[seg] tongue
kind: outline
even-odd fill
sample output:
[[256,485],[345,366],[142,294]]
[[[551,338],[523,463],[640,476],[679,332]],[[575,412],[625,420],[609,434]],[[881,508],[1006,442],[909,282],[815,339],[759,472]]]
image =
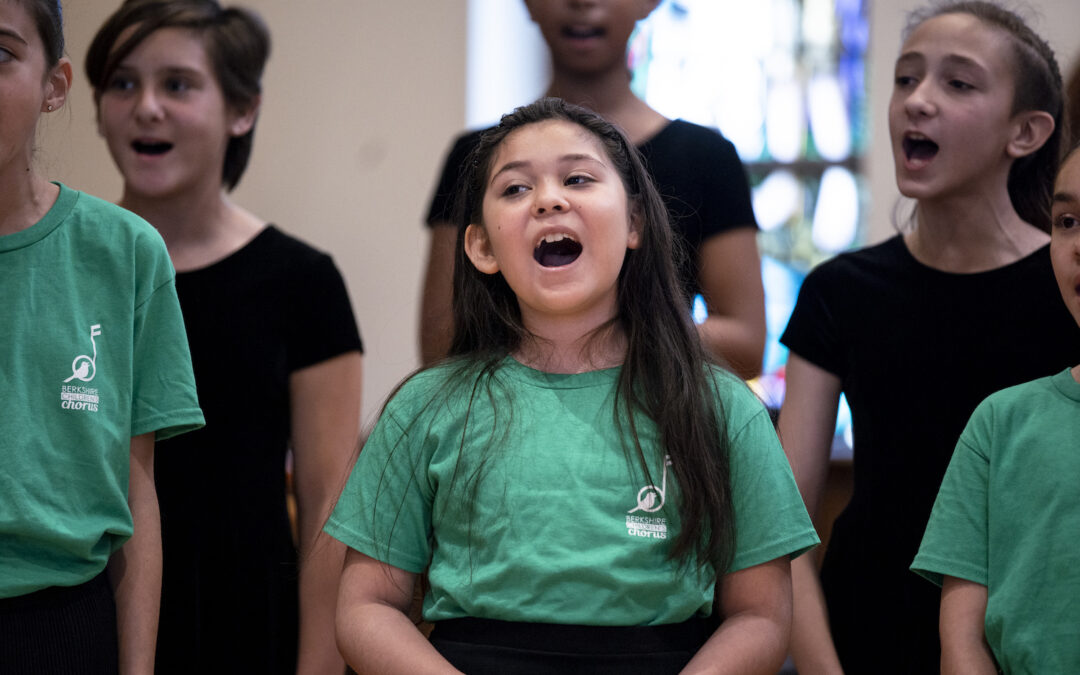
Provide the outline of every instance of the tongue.
[[542,242],[534,251],[534,259],[544,267],[556,267],[570,264],[581,254],[582,248],[580,244],[570,239],[563,239],[556,242]]

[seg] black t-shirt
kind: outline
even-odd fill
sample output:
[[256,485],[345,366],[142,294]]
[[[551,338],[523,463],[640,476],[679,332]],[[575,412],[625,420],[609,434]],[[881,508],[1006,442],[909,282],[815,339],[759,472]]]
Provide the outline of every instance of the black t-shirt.
[[938,613],[940,589],[909,571],[940,483],[961,431],[977,404],[995,390],[1057,372],[1080,361],[1080,330],[1065,308],[1054,280],[1047,246],[1010,265],[982,273],[952,274],[927,267],[912,257],[899,235],[881,244],[839,256],[819,266],[806,278],[782,342],[794,353],[839,377],[852,412],[854,440],[854,495],[835,523],[821,575],[834,638],[847,673],[930,673],[939,669]]
[[160,501],[164,558],[162,602],[157,658],[157,673],[238,672],[295,673],[298,629],[297,562],[286,509],[285,458],[290,432],[289,379],[290,373],[362,347],[344,282],[330,257],[270,226],[239,251],[206,268],[176,275],[176,286],[185,321],[199,398],[207,423],[203,429],[160,442],[155,451],[155,477]]
[[[756,227],[746,174],[733,145],[717,131],[681,120],[674,120],[638,148],[669,213],[675,232],[679,233],[687,255],[679,270],[680,278],[690,295],[700,292],[697,272],[700,246],[710,237],[738,227]],[[448,154],[428,212],[427,223],[458,223],[454,212],[461,176],[469,154],[477,145],[483,131],[472,131],[457,138]]]

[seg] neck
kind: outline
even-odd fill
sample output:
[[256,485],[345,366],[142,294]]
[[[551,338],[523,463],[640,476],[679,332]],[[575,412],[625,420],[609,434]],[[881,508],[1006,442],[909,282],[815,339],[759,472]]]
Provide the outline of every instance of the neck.
[[231,202],[220,188],[203,190],[194,194],[188,193],[167,197],[149,197],[135,193],[126,187],[120,206],[132,211],[152,224],[163,237],[174,266],[180,272],[200,268],[217,261],[236,251],[248,242],[265,226],[264,222]]
[[59,188],[31,170],[27,161],[25,166],[19,165],[10,167],[5,173],[10,175],[0,176],[0,229],[0,236],[16,233],[30,227],[42,219],[53,205],[59,194]]
[[526,320],[526,326],[533,335],[523,344],[514,355],[521,363],[543,372],[573,374],[615,367],[623,363],[627,348],[625,334],[617,322],[594,324],[584,330],[579,320],[561,322],[548,320],[541,331],[533,331]]
[[914,257],[922,263],[943,271],[958,273],[975,273],[997,268],[1009,264],[1029,255],[1049,241],[1048,235],[1021,219],[1012,205],[1004,185],[1000,189],[938,200],[920,199],[916,212],[917,223],[915,229],[904,237],[906,245]]
[[622,128],[635,145],[639,145],[660,131],[668,120],[635,95],[630,88],[630,78],[624,67],[593,75],[560,72],[557,68],[545,95],[559,97],[568,102],[586,107]]

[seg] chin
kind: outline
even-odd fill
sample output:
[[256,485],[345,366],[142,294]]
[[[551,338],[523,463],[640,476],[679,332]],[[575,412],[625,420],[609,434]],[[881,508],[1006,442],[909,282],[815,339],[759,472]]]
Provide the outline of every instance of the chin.
[[133,197],[137,197],[144,200],[151,199],[162,199],[167,198],[173,195],[177,192],[176,186],[170,184],[158,183],[154,183],[145,181],[125,182],[124,192],[126,196]]
[[916,200],[925,199],[932,196],[929,190],[924,186],[908,179],[898,177],[896,181],[898,191],[903,196],[907,198]]

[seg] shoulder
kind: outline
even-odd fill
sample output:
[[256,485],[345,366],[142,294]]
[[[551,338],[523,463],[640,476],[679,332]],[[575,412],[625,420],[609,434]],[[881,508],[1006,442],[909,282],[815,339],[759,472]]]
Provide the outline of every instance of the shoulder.
[[390,396],[384,408],[384,413],[399,421],[413,419],[425,410],[434,405],[440,407],[444,414],[457,403],[466,400],[467,394],[464,389],[475,383],[480,375],[480,370],[471,360],[457,359],[450,359],[435,365],[421,369],[407,376]]
[[89,194],[71,189],[61,185],[61,199],[70,199],[70,210],[65,219],[70,245],[78,249],[76,253],[81,260],[94,261],[98,265],[105,265],[111,262],[128,266],[140,276],[147,275],[159,282],[173,277],[174,273],[165,243],[156,229],[139,216],[121,207]]
[[851,273],[861,270],[886,266],[895,266],[904,262],[906,249],[900,235],[896,235],[880,243],[841,253],[821,263],[815,267],[811,274],[828,275]]
[[279,274],[298,275],[323,275],[328,274],[334,277],[340,276],[332,257],[327,253],[298,238],[283,231],[271,223],[249,245],[254,258],[269,271],[273,271]]
[[1067,410],[1066,414],[1074,418],[1080,414],[1080,406],[1077,401],[1067,400],[1054,381],[1060,378],[1072,378],[1068,371],[1054,375],[1040,378],[1005,388],[991,394],[978,404],[965,425],[961,439],[970,445],[988,451],[1000,440],[1011,439],[1015,442],[1021,438],[1017,434],[1033,425],[1044,428],[1057,424],[1056,420],[1063,410]]
[[819,264],[810,271],[804,282],[803,289],[811,291],[824,287],[837,286],[847,292],[861,288],[863,283],[888,283],[899,274],[910,271],[909,256],[900,236],[896,235],[878,244],[842,253]]
[[71,189],[61,185],[61,192],[70,194],[73,200],[68,220],[97,235],[103,234],[102,228],[107,228],[108,239],[115,243],[126,242],[138,242],[151,248],[164,250],[164,243],[156,229],[139,216],[117,205],[87,193]]
[[266,248],[286,258],[300,262],[322,260],[329,258],[328,254],[303,240],[280,229],[275,224],[269,224],[257,238]]
[[646,154],[670,155],[679,154],[699,161],[718,162],[739,161],[735,146],[717,130],[682,120],[678,119],[672,121],[644,144],[641,149]]
[[1034,251],[1030,254],[1012,264],[991,272],[999,272],[1004,275],[1031,280],[1045,281],[1052,276],[1052,266],[1049,242]]
[[734,374],[718,365],[707,365],[709,381],[712,387],[715,399],[719,404],[725,423],[730,433],[735,434],[757,415],[762,414],[767,415],[767,411],[763,403],[744,381]]
[[982,423],[992,426],[1007,424],[1015,420],[1024,421],[1044,410],[1061,396],[1054,381],[1062,375],[1057,374],[1040,378],[1005,388],[991,394],[978,405],[972,415],[970,424]]

